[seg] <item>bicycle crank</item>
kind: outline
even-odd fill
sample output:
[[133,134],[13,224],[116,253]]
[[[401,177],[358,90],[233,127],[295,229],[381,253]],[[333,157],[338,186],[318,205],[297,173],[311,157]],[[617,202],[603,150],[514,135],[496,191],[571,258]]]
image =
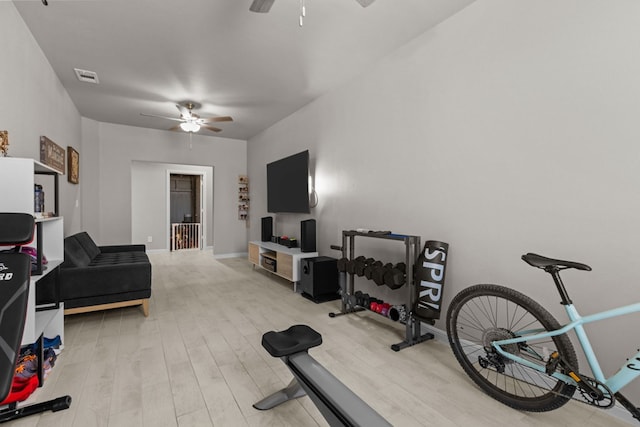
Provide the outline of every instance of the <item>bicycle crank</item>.
[[613,393],[606,385],[595,379],[578,373],[572,368],[570,364],[562,360],[557,350],[551,354],[545,368],[547,375],[552,375],[559,365],[563,367],[567,375],[571,377],[576,382],[579,391],[583,398],[585,403],[605,409],[612,407],[615,402],[613,397]]

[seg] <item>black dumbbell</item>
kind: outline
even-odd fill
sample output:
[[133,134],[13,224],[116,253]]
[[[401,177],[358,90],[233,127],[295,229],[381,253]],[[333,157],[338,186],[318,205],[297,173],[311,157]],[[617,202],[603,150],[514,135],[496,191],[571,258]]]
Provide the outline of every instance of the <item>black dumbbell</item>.
[[392,268],[388,270],[384,273],[384,284],[393,289],[397,289],[401,287],[405,284],[406,278],[405,274],[406,272],[406,264],[403,262],[398,263]]
[[365,260],[365,256],[359,256],[353,260],[348,261],[347,266],[347,273],[351,274],[355,274],[356,267],[357,263],[362,262]]
[[378,267],[379,265],[380,267],[384,264],[380,261],[375,261],[372,263],[367,265],[364,270],[364,275],[367,279],[371,280],[372,279],[372,275],[374,268]]
[[342,297],[343,304],[349,309],[353,308],[356,304],[356,297],[353,295],[348,294],[344,293]]
[[360,258],[365,258],[363,257],[359,257],[356,259],[355,268],[355,274],[359,277],[365,276],[364,275],[365,269],[368,265],[372,264],[375,260],[373,258],[359,259]]
[[364,294],[360,291],[356,291],[354,295],[355,299],[354,306],[361,306],[364,302]]
[[347,310],[350,310],[357,306],[357,299],[356,295],[352,294],[347,294],[345,293],[343,297],[343,303],[344,303]]
[[342,258],[340,258],[337,262],[338,271],[341,272],[346,272],[347,270],[347,263],[349,262],[348,258],[344,257]]
[[358,305],[362,306],[360,307],[364,307],[368,308],[372,299],[375,299],[369,295],[365,293],[364,295],[363,293],[362,303]]
[[386,265],[380,266],[374,268],[372,274],[372,280],[377,284],[375,285],[382,286],[384,283],[384,276],[387,270],[390,270],[393,266],[393,264],[389,263],[387,263]]

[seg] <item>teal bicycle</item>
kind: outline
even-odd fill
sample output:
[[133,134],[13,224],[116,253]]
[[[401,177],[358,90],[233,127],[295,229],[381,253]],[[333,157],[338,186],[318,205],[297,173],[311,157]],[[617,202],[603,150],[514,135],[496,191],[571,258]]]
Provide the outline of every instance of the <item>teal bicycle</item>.
[[[640,375],[640,352],[629,358],[612,377],[605,377],[583,326],[589,323],[640,311],[640,303],[633,304],[582,317],[573,304],[560,277],[560,271],[571,268],[586,271],[592,270],[588,265],[544,257],[536,254],[528,253],[521,258],[530,265],[551,274],[570,322],[562,325],[542,306],[522,293],[502,286],[485,284],[468,287],[454,297],[448,310],[446,320],[449,343],[461,367],[484,392],[501,402],[515,409],[536,412],[549,411],[561,407],[572,398],[603,409],[613,407],[616,400],[640,422],[640,409],[621,394],[620,390]],[[593,377],[580,373],[575,351],[567,333],[573,330],[587,360]]]

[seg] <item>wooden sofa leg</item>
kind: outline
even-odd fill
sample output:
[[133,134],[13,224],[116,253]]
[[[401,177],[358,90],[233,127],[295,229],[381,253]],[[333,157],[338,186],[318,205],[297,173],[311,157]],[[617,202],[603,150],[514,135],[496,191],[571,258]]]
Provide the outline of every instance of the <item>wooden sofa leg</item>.
[[148,299],[144,299],[142,303],[142,308],[144,316],[147,317],[149,316],[149,299],[147,298]]
[[106,310],[110,309],[135,306],[141,305],[144,316],[147,317],[149,316],[149,298],[144,298],[146,299],[141,299],[111,303],[102,304],[90,306],[78,307],[64,310],[64,315],[69,315],[83,313]]

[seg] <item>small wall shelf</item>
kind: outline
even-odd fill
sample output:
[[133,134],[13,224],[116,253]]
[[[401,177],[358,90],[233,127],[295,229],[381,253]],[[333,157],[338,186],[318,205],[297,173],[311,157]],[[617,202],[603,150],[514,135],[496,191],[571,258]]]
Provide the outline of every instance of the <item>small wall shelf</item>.
[[248,220],[249,206],[249,185],[248,176],[244,175],[239,175],[238,183],[239,187],[238,194],[239,194],[238,201],[238,220]]

